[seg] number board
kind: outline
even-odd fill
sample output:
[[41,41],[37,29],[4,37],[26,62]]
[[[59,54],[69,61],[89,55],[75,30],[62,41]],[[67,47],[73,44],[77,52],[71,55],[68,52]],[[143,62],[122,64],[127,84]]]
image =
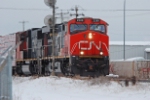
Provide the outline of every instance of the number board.
[[100,22],[100,19],[92,19],[93,22]]
[[84,19],[82,18],[77,18],[76,21],[79,22],[84,22]]

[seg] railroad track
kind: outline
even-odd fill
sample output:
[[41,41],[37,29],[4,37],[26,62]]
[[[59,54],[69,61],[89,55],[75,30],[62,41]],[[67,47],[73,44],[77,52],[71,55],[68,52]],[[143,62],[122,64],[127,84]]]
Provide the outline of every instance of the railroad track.
[[[136,79],[136,77],[128,78],[113,77],[103,77],[105,76],[97,77],[83,77],[79,75],[71,76],[66,76],[62,74],[58,74],[60,75],[53,76],[51,77],[57,78],[55,77],[59,78],[57,77],[61,78],[61,77],[74,79],[77,80],[88,80],[97,79],[101,79],[111,81],[124,82],[129,83],[127,82],[132,82],[133,84],[137,82],[150,83],[150,79]],[[37,75],[33,75],[30,77],[34,78],[45,77],[50,77],[48,76],[40,75],[42,76]],[[26,75],[27,76],[24,75],[18,77],[29,77]],[[15,75],[13,76],[17,76],[19,75]]]

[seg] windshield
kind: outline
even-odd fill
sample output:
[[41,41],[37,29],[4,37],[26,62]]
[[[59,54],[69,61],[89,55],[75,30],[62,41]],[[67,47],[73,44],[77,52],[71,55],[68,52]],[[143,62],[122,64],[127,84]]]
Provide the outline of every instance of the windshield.
[[91,24],[90,26],[90,30],[99,31],[103,33],[105,33],[105,26],[100,24]]
[[83,31],[86,31],[87,29],[87,25],[85,24],[71,24],[70,27],[70,33],[73,34]]

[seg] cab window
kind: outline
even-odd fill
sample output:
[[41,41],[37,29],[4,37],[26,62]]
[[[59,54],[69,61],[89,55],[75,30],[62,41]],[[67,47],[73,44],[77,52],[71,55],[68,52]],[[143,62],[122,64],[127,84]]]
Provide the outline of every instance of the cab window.
[[88,27],[87,26],[86,24],[71,24],[70,27],[70,34],[75,34],[79,32],[86,31]]
[[104,33],[105,33],[105,26],[100,24],[91,24],[90,26],[90,30],[97,31]]

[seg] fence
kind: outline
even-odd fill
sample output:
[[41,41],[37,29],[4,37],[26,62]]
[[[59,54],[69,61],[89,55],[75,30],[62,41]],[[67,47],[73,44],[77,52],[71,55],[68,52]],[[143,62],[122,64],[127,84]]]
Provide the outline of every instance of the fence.
[[12,51],[12,47],[10,47],[6,50],[4,50],[6,51],[1,54],[3,55],[0,55],[0,100],[12,100],[12,56],[11,58]]
[[150,79],[150,60],[145,60],[147,61],[138,61],[136,64],[138,72],[138,74],[139,78]]

